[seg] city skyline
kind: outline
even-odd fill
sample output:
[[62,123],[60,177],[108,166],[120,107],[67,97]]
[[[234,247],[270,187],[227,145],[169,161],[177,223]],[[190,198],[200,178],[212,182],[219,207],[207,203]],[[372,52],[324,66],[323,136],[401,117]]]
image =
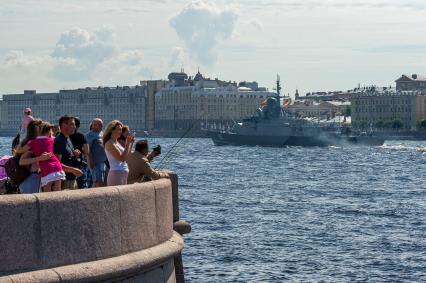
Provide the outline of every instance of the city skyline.
[[304,2],[267,0],[260,3],[253,1],[102,1],[48,1],[7,1],[0,7],[1,23],[0,36],[2,40],[0,47],[0,94],[22,93],[24,89],[36,89],[41,92],[90,86],[136,85],[143,79],[166,79],[168,72],[183,70],[190,75],[196,73],[198,68],[208,77],[237,81],[256,81],[272,90],[275,84],[276,73],[281,76],[284,93],[294,94],[296,88],[302,93],[325,90],[329,91],[350,89],[358,85],[391,85],[403,73],[410,74],[426,74],[426,59],[420,55],[426,50],[426,39],[421,36],[426,22],[426,4],[422,1],[324,1],[309,0]]

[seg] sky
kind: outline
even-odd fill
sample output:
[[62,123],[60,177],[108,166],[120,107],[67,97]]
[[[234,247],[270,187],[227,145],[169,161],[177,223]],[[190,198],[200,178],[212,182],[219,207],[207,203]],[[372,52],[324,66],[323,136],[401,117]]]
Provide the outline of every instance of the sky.
[[190,75],[195,75],[198,69],[204,76],[229,81],[255,81],[273,91],[277,74],[279,74],[284,93],[294,94],[297,88],[301,94],[313,91],[325,91],[346,90],[366,85],[390,86],[403,74],[426,74],[426,1],[410,0],[303,0],[234,0],[197,1],[179,0],[2,0],[0,7],[0,94],[20,93],[28,89],[35,89],[39,92],[52,92],[64,89],[92,86],[136,85],[143,79],[166,79],[169,72],[183,70]]

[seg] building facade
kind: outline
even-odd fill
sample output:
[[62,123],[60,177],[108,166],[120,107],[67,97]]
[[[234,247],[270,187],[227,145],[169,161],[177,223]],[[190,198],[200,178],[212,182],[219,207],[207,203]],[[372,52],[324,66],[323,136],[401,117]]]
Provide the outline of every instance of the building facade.
[[145,115],[146,129],[149,130],[153,130],[155,127],[155,93],[156,93],[167,85],[168,81],[164,80],[151,80],[147,81],[141,81],[140,83],[141,85],[146,87],[146,108]]
[[399,120],[402,124],[402,128],[409,129],[415,129],[419,121],[425,119],[426,96],[419,91],[403,91],[392,88],[378,88],[372,87],[356,94],[352,96],[351,104],[352,124],[356,127],[363,127],[385,125]]
[[116,119],[121,121],[137,131],[142,131],[146,129],[146,86],[126,86],[122,87],[114,87],[82,88],[71,90],[62,90],[56,93],[38,93],[34,90],[24,91],[25,94],[3,95],[2,108],[2,121],[1,128],[6,129],[19,130],[24,108],[29,106],[32,110],[33,116],[57,124],[60,116],[67,114],[79,117],[81,121],[81,128],[83,132],[87,131],[90,123],[93,118],[99,117],[106,123]]
[[[185,130],[197,124],[196,129],[200,126],[226,124],[230,125],[236,120],[253,115],[260,104],[265,98],[277,94],[269,92],[264,88],[259,89],[257,88],[253,89],[245,86],[239,86],[235,83],[221,81],[217,79],[212,80],[204,78],[199,72],[193,79],[182,73],[173,73],[169,75],[169,85],[155,94],[155,125],[157,130]],[[257,83],[251,83],[251,86],[257,86]]]
[[319,119],[323,119],[327,120],[335,117],[336,115],[341,116],[345,116],[343,115],[349,116],[348,109],[350,109],[351,105],[350,101],[324,101],[318,102],[311,100],[299,101],[301,100],[296,100],[294,103],[288,106],[289,111],[299,116],[310,117],[314,117]]
[[402,74],[402,76],[395,81],[396,83],[396,89],[399,91],[419,91],[423,93],[424,94],[426,94],[426,77],[424,76],[420,76],[416,74],[412,74],[411,76]]

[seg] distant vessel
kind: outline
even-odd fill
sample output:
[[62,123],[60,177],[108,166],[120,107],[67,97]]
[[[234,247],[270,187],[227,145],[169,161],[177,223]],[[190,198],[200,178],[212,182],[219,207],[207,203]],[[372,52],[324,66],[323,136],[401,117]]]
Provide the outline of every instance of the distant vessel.
[[385,140],[381,137],[377,136],[372,132],[353,132],[351,128],[347,127],[342,127],[320,126],[320,124],[304,118],[297,117],[285,108],[280,105],[279,89],[280,91],[279,81],[277,81],[277,91],[278,93],[276,97],[268,97],[264,102],[261,108],[257,109],[257,115],[235,123],[230,130],[209,130],[209,134],[215,145],[240,145],[263,146],[273,146],[277,147],[286,146],[341,146],[354,144],[379,146],[384,144]]

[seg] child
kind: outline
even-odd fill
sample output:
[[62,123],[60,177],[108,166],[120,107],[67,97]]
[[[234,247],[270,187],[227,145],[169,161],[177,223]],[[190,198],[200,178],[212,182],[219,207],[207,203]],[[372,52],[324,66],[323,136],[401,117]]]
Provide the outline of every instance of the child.
[[29,149],[33,152],[36,157],[41,155],[47,152],[52,154],[51,158],[47,160],[39,162],[39,165],[41,173],[41,184],[43,192],[56,191],[61,191],[61,180],[65,180],[65,174],[63,170],[60,162],[57,157],[53,154],[53,150],[54,140],[52,137],[52,131],[53,125],[44,121],[40,126],[40,135],[36,138],[28,142]]

